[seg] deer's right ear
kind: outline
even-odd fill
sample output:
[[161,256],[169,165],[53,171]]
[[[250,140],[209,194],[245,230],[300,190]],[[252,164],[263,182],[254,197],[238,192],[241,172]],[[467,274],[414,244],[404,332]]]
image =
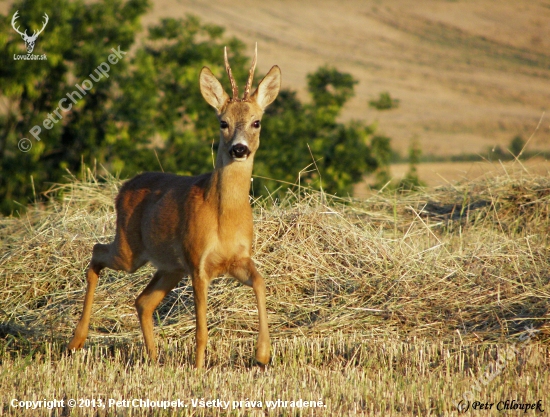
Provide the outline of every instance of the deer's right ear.
[[224,90],[221,84],[213,74],[208,67],[203,67],[200,74],[200,87],[201,93],[205,100],[209,104],[213,107],[219,112],[226,102],[230,99],[228,95]]

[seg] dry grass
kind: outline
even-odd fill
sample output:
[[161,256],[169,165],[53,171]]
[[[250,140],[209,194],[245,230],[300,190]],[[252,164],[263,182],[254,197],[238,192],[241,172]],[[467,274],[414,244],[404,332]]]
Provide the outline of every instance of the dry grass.
[[[85,182],[74,181],[53,191],[60,197],[47,206],[31,208],[23,218],[0,218],[0,362],[1,415],[21,415],[8,401],[50,398],[182,399],[190,404],[191,398],[264,401],[263,411],[271,415],[453,415],[456,404],[511,345],[520,346],[515,357],[507,357],[505,368],[479,390],[475,398],[484,401],[546,399],[550,388],[547,376],[550,366],[550,273],[550,179],[536,176],[502,176],[404,196],[374,195],[363,201],[344,201],[312,192],[280,202],[255,201],[255,258],[267,281],[270,328],[273,338],[273,364],[265,375],[250,367],[258,323],[252,291],[226,278],[215,279],[210,288],[208,318],[210,333],[205,373],[192,370],[194,318],[191,287],[186,279],[169,295],[158,310],[156,336],[160,348],[161,366],[142,362],[141,336],[132,301],[151,277],[151,267],[130,275],[109,271],[103,272],[96,295],[88,351],[67,357],[64,348],[80,314],[85,285],[84,272],[94,243],[112,240],[115,217],[112,203],[120,183],[111,178],[99,184],[91,174]],[[327,408],[266,410],[265,400],[323,400]],[[178,410],[183,415],[252,415],[252,410],[189,409]],[[156,415],[149,409],[111,407],[98,415]],[[518,343],[530,326],[539,331],[525,343]],[[72,415],[95,415],[92,408],[73,410]]]
[[[419,178],[429,187],[450,186],[453,184],[474,181],[478,182],[492,178],[497,178],[503,175],[511,175],[517,178],[524,175],[528,178],[533,175],[542,176],[548,176],[550,173],[550,161],[540,157],[536,157],[525,160],[517,161],[488,161],[484,160],[468,162],[433,162],[421,163],[416,166]],[[410,168],[409,163],[400,163],[390,165],[391,176],[394,182],[398,182],[405,177]],[[366,198],[371,194],[370,188],[368,184],[374,182],[373,178],[368,178],[367,180],[355,185],[353,194],[355,197]]]

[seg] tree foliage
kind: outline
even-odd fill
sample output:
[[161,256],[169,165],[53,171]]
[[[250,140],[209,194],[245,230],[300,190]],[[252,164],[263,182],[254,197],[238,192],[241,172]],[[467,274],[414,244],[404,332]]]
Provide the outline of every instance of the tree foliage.
[[526,143],[524,139],[519,135],[517,135],[511,140],[509,149],[513,156],[518,157],[522,154],[526,145]]
[[420,180],[418,173],[417,166],[420,163],[421,151],[418,140],[414,139],[411,142],[409,149],[409,169],[404,178],[400,182],[396,188],[402,191],[414,191],[419,189],[425,186],[424,182]]
[[[261,155],[255,162],[255,173],[260,176],[277,179],[286,182],[295,183],[300,175],[300,183],[315,186],[322,185],[323,189],[330,193],[344,195],[352,194],[352,186],[361,180],[365,174],[376,170],[384,159],[383,154],[389,151],[389,141],[381,146],[375,146],[373,140],[374,126],[367,126],[357,121],[344,124],[337,121],[339,115],[347,100],[353,96],[353,86],[356,82],[350,74],[341,73],[334,68],[322,67],[308,76],[308,88],[313,102],[306,104],[301,103],[293,91],[283,90],[275,102],[267,109],[263,124],[261,138],[262,142]],[[273,190],[281,185],[275,182],[255,179],[255,190],[259,192],[263,189]]]
[[[203,23],[196,17],[188,16],[184,19],[164,19],[149,29],[147,36],[138,44],[134,42],[140,31],[140,18],[150,6],[147,0],[84,2],[80,0],[17,1],[0,21],[0,46],[3,56],[25,53],[22,39],[10,28],[11,16],[20,9],[22,27],[32,28],[41,22],[43,13],[48,13],[51,21],[38,39],[35,53],[47,53],[47,61],[10,60],[0,68],[0,96],[6,108],[0,114],[0,211],[9,213],[29,202],[35,189],[40,194],[53,182],[61,182],[68,171],[77,172],[83,167],[100,164],[124,178],[148,170],[162,170],[187,175],[193,175],[213,169],[212,149],[217,143],[219,134],[215,114],[200,94],[198,79],[201,68],[207,64],[229,91],[229,84],[224,73],[223,46],[227,45],[234,75],[239,85],[244,85],[250,62],[239,39],[226,37],[222,27]],[[316,182],[321,176],[323,188],[330,193],[351,194],[353,184],[361,180],[365,174],[384,166],[390,153],[389,139],[373,138],[374,128],[355,121],[345,124],[338,121],[342,108],[353,95],[356,79],[331,67],[323,67],[307,76],[311,102],[302,104],[294,91],[283,89],[277,99],[268,109],[262,125],[261,146],[255,162],[254,193],[275,192],[284,182],[295,183],[299,176],[302,182],[317,186]],[[118,46],[127,53],[99,80],[60,118],[53,116],[52,129],[46,129],[42,123],[59,106],[59,102],[91,76]],[[17,149],[20,138],[31,138],[32,149],[25,153]],[[35,125],[41,126],[40,141],[34,139],[28,132]],[[311,166],[315,159],[316,169]]]
[[[33,194],[33,182],[37,192],[44,191],[52,181],[61,181],[67,170],[78,171],[82,163],[91,164],[95,161],[106,162],[112,157],[107,134],[113,130],[115,118],[112,108],[118,98],[117,86],[119,78],[129,70],[129,60],[123,59],[112,68],[108,75],[94,84],[92,89],[67,112],[48,130],[43,128],[38,142],[28,132],[34,126],[41,126],[65,95],[75,90],[75,84],[84,81],[101,63],[106,61],[111,49],[119,47],[125,52],[131,47],[140,28],[139,19],[148,6],[147,0],[109,1],[86,4],[82,1],[53,0],[17,1],[8,14],[0,19],[0,52],[7,59],[0,67],[0,93],[4,105],[0,117],[0,210],[9,213],[19,206],[26,205]],[[44,53],[48,56],[46,61],[14,60],[12,55],[26,53],[20,36],[11,27],[11,18],[16,10],[20,11],[22,28],[32,29],[34,25],[42,22],[44,13],[49,14],[49,23],[38,39],[34,53]],[[33,148],[27,153],[20,152],[17,145],[22,138],[31,138]]]

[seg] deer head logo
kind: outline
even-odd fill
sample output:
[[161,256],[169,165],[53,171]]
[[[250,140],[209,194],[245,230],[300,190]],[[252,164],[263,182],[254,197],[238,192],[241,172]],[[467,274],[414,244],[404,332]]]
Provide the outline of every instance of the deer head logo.
[[35,30],[32,36],[27,36],[26,29],[24,33],[19,30],[19,26],[17,27],[15,26],[15,22],[19,16],[18,15],[18,11],[16,11],[12,19],[12,26],[17,33],[20,34],[25,43],[28,55],[29,53],[30,55],[33,51],[37,37],[42,33],[47,24],[49,20],[48,14],[44,13],[44,20],[42,28],[37,32]]

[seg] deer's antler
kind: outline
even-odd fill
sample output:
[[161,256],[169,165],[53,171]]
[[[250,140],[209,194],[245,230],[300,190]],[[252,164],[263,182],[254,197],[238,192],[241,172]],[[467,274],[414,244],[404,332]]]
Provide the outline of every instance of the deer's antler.
[[244,93],[243,100],[247,100],[249,97],[250,89],[252,85],[254,74],[255,69],[257,61],[257,43],[256,41],[255,52],[254,56],[253,58],[251,67],[249,71],[249,75],[246,86],[245,87]]
[[231,84],[232,90],[232,96],[233,94],[232,100],[237,100],[239,99],[238,88],[236,83],[232,75],[232,72],[228,61],[227,52],[227,47],[224,47],[224,54],[225,68],[229,78]]
[[45,20],[43,24],[43,26],[36,34],[36,31],[34,31],[33,36],[35,38],[42,33],[46,26],[49,21],[49,18],[47,14],[45,12],[44,15]]
[[15,24],[15,22],[19,16],[18,15],[18,9],[13,16],[12,19],[12,26],[15,31],[19,34],[24,37],[27,37],[26,31],[26,29],[24,33],[20,31],[19,30],[19,25],[16,29]]

